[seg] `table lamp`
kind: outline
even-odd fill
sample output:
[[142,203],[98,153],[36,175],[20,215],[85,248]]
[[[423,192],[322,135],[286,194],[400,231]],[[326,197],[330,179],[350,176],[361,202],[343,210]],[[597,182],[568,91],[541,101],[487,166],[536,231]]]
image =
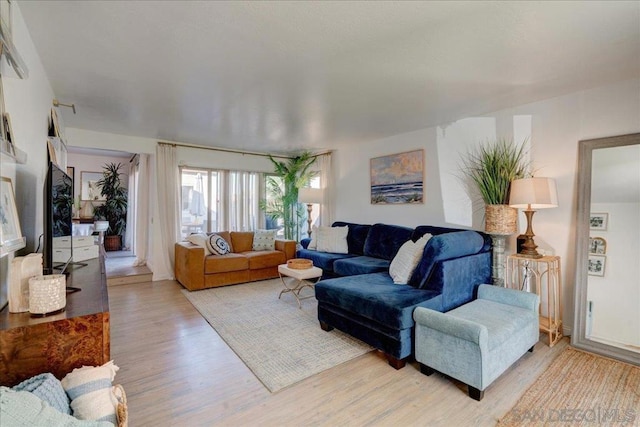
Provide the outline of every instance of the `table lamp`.
[[299,189],[298,196],[298,202],[307,204],[307,210],[308,216],[307,220],[308,226],[308,236],[311,237],[312,230],[311,225],[312,221],[311,214],[313,209],[312,205],[322,203],[323,199],[323,193],[322,189],[316,188],[305,187]]
[[525,238],[522,248],[518,255],[530,258],[540,258],[543,256],[536,251],[537,246],[533,238],[535,235],[532,228],[532,221],[533,215],[537,209],[553,208],[558,206],[557,190],[555,181],[551,178],[536,177],[515,180],[511,182],[509,206],[516,208],[523,208],[527,221],[527,229],[524,236]]

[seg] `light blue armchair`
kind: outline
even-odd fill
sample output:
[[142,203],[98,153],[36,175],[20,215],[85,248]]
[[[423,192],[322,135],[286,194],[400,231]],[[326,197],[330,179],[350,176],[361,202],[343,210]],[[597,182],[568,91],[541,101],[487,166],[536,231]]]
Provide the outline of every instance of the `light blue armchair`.
[[420,363],[421,371],[428,376],[437,371],[466,383],[469,388],[469,396],[478,401],[482,399],[486,388],[528,350],[533,352],[533,347],[539,340],[538,310],[540,298],[535,294],[488,285],[481,285],[478,290],[478,299],[445,313],[439,312],[421,307],[416,308],[413,315],[416,323],[415,338],[415,358]]

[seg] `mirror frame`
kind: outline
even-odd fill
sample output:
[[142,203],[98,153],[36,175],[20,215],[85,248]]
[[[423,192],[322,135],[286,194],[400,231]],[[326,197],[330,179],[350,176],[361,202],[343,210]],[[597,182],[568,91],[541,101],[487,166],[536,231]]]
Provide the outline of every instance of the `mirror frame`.
[[576,223],[577,227],[576,252],[575,294],[574,307],[574,327],[571,338],[571,343],[574,347],[624,361],[640,366],[640,354],[626,349],[605,344],[586,338],[587,301],[589,241],[590,233],[589,220],[591,200],[592,160],[593,150],[607,148],[635,145],[640,144],[640,133],[623,135],[579,141],[578,170],[578,198]]

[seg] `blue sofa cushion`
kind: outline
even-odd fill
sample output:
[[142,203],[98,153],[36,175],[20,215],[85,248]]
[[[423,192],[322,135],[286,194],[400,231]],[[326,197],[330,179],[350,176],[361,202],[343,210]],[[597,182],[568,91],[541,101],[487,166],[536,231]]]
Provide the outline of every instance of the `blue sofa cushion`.
[[343,259],[334,260],[333,268],[335,273],[341,276],[348,276],[389,271],[390,261],[381,259],[364,256]]
[[434,236],[441,234],[452,232],[461,231],[465,230],[452,228],[426,225],[420,225],[415,228],[411,237],[413,241],[417,241],[420,238],[425,234],[428,233]]
[[423,256],[409,281],[410,286],[421,289],[429,289],[430,277],[434,267],[438,261],[448,259],[457,258],[462,256],[475,254],[481,251],[485,242],[483,236],[474,231],[460,231],[458,232],[444,233],[432,237],[427,244],[424,250]]
[[343,222],[337,221],[332,224],[333,227],[340,227],[345,225],[349,227],[348,236],[347,234],[348,254],[363,255],[364,249],[365,241],[368,235],[371,225],[366,225]]
[[315,250],[303,249],[297,250],[297,257],[302,258],[309,259],[313,261],[313,265],[320,268],[324,271],[330,273],[334,271],[334,263],[336,260],[353,257],[355,255],[346,254],[342,254],[323,252],[319,252]]
[[382,224],[373,224],[370,229],[364,245],[364,255],[370,257],[384,259],[390,261],[393,259],[402,245],[412,237],[413,229],[406,227],[394,225]]
[[411,328],[414,324],[412,315],[414,308],[427,300],[437,297],[438,293],[434,291],[419,289],[406,285],[394,284],[392,278],[386,273],[375,273],[365,275],[353,276],[322,280],[315,285],[316,300],[324,304],[329,304],[371,320],[396,330]]
[[[460,231],[473,231],[475,230],[468,230],[435,226],[426,225],[422,225],[415,228],[411,239],[415,242],[426,233],[429,233],[435,236],[436,235],[453,232]],[[484,238],[484,244],[480,252],[487,252],[491,250],[492,246],[492,242],[491,237],[487,234],[479,231],[475,231]]]

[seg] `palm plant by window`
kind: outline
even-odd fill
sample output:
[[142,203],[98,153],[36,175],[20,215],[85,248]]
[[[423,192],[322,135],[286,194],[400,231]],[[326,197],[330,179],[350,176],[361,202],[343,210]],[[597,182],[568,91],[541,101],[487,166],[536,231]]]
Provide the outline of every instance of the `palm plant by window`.
[[309,170],[317,158],[309,152],[304,152],[299,155],[289,159],[285,162],[276,160],[270,155],[269,159],[273,162],[275,175],[279,180],[272,176],[267,176],[266,183],[270,201],[261,200],[260,207],[266,215],[275,220],[283,219],[285,239],[299,240],[301,228],[305,219],[305,211],[303,205],[298,203],[298,189],[308,184],[309,180],[315,176],[315,171]]

